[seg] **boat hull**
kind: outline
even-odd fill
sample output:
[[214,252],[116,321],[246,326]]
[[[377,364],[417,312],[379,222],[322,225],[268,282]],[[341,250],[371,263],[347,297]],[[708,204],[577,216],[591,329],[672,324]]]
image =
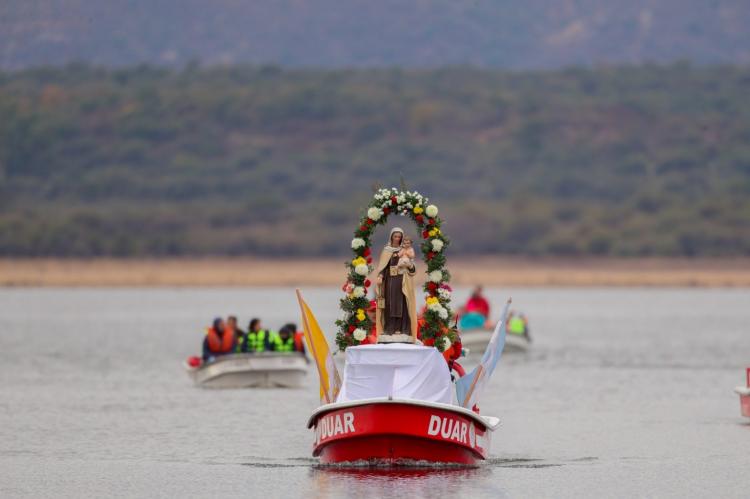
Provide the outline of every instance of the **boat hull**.
[[221,357],[214,361],[197,368],[186,366],[186,370],[196,386],[207,388],[231,389],[236,388],[271,388],[275,387],[294,388],[302,386],[307,372],[307,362],[303,354],[295,353],[268,353],[264,352],[256,354],[234,354]]
[[416,462],[473,465],[486,458],[490,448],[491,434],[498,423],[497,418],[484,418],[462,408],[444,404],[406,400],[373,399],[341,404],[329,404],[318,409],[310,419],[309,426],[315,430],[315,440],[313,446],[313,455],[318,456],[322,464],[328,464],[364,461],[382,464],[400,464]]
[[[461,331],[460,336],[463,347],[469,350],[470,354],[475,354],[482,355],[486,348],[492,335],[493,331],[481,329],[474,329],[476,330]],[[529,341],[524,337],[514,335],[506,334],[504,353],[517,352],[526,352],[530,347]]]

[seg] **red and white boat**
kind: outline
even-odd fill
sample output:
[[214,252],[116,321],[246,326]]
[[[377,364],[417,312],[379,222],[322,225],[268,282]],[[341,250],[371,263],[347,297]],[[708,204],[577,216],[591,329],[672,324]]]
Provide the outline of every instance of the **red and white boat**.
[[475,412],[455,404],[453,384],[443,356],[435,348],[401,344],[347,347],[343,384],[335,402],[322,405],[313,412],[308,421],[308,427],[314,430],[313,455],[319,457],[322,464],[361,462],[381,464],[412,464],[421,462],[472,465],[486,458],[490,450],[491,434],[499,425],[498,418],[481,416]]
[[492,417],[484,417],[456,405],[405,399],[379,398],[323,405],[313,412],[307,426],[315,430],[313,455],[319,457],[322,464],[363,461],[390,464],[415,462],[448,463],[472,465],[486,458],[490,450],[491,434],[499,424],[499,419]]
[[740,400],[741,414],[746,417],[750,417],[750,367],[748,367],[746,371],[746,387],[739,386],[735,388],[735,392],[740,396]]

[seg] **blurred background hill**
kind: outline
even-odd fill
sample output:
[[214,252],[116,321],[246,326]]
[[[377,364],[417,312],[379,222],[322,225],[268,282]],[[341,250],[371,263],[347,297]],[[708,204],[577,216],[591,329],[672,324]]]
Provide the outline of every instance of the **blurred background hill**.
[[700,63],[749,63],[750,55],[750,3],[745,0],[640,0],[618,1],[594,0],[345,0],[127,0],[28,0],[0,2],[0,67],[17,68],[82,60],[101,65],[183,64],[195,58],[207,64],[258,63],[323,67],[380,66],[435,66],[463,64],[509,68],[547,68],[596,63],[671,62],[681,58]]
[[345,254],[358,214],[377,182],[397,186],[401,177],[441,206],[454,254],[596,255],[607,256],[740,256],[750,254],[750,34],[750,3],[738,1],[653,1],[409,2],[169,1],[95,2],[45,1],[0,3],[0,187],[0,256],[176,256],[180,255],[328,256]]

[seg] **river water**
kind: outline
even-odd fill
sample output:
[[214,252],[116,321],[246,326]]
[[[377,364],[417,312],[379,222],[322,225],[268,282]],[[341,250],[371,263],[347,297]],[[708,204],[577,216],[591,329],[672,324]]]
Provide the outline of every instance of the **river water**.
[[[492,458],[475,469],[345,470],[318,466],[310,454],[313,434],[304,427],[308,416],[317,405],[317,380],[311,370],[306,389],[213,391],[194,388],[180,366],[183,358],[198,352],[204,328],[215,315],[238,314],[243,325],[256,314],[271,328],[300,317],[293,289],[0,289],[0,497],[222,496],[253,497],[396,497],[400,498],[485,497],[750,497],[750,422],[740,417],[738,399],[731,388],[744,382],[744,367],[750,364],[750,290],[655,289],[488,289],[488,294],[497,305],[512,294],[515,307],[528,313],[535,342],[530,353],[504,356],[482,402],[482,413],[501,417],[502,425],[493,437]],[[335,289],[309,289],[303,292],[322,325],[332,332],[340,293]],[[465,289],[456,291],[456,303],[468,296]]]

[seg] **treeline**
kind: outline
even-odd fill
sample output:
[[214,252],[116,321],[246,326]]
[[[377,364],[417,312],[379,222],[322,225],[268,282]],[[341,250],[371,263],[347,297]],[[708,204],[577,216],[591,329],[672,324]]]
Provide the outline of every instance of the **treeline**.
[[440,206],[453,255],[486,253],[633,255],[749,255],[750,246],[750,69],[737,67],[697,68],[684,64],[517,73],[459,67],[429,70],[283,70],[273,66],[166,69],[143,66],[117,70],[77,65],[0,74],[0,254],[8,256],[272,255],[342,255],[375,183],[398,185],[401,177]]

